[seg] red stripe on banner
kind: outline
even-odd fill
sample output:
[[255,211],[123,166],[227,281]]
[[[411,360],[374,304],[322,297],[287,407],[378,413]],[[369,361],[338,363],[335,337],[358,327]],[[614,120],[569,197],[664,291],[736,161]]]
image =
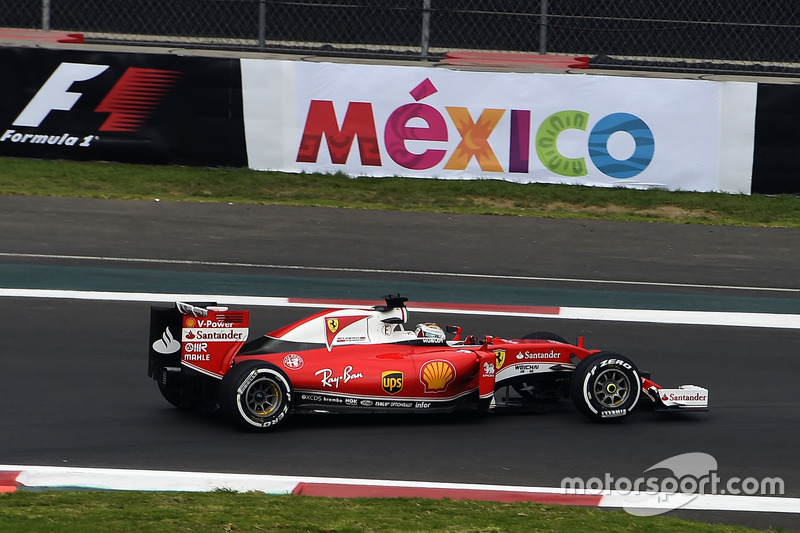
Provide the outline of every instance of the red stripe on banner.
[[45,42],[54,42],[72,44],[80,44],[84,43],[84,35],[81,33],[71,33],[52,31],[34,30],[11,28],[0,28],[0,39],[27,40],[31,40]]
[[551,493],[485,490],[473,489],[390,486],[354,485],[315,483],[308,483],[300,482],[292,492],[296,495],[328,497],[358,498],[362,497],[375,498],[413,498],[473,500],[507,502],[521,502],[525,501],[546,504],[567,505],[593,507],[598,507],[602,499],[602,495],[571,495]]
[[0,471],[0,492],[12,492],[16,491],[19,485],[17,478],[21,473],[20,471]]
[[[528,306],[481,304],[445,303],[433,302],[407,302],[406,307],[410,309],[433,309],[452,310],[498,312],[538,314],[558,315],[560,312],[560,307],[543,306]],[[373,300],[316,299],[308,298],[288,298],[288,302],[292,304],[311,304],[337,306],[357,306],[372,307],[377,303]]]
[[348,306],[371,307],[377,304],[375,300],[354,300],[332,299],[295,298],[287,298],[289,304],[307,304],[328,305],[332,307],[343,306]]
[[457,51],[447,53],[443,63],[454,65],[480,65],[501,67],[520,66],[540,66],[561,69],[590,69],[590,58],[586,56],[570,56],[566,55],[514,53],[474,52],[461,52]]
[[537,306],[492,305],[494,304],[471,304],[441,303],[414,302],[408,305],[409,308],[426,308],[445,309],[475,311],[500,312],[542,314],[547,314],[558,315],[560,312],[560,307]]

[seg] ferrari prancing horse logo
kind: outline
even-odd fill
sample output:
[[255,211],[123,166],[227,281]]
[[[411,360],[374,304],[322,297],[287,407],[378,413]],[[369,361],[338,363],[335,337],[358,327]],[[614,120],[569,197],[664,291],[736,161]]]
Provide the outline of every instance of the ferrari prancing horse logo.
[[496,369],[500,369],[503,365],[505,361],[506,354],[506,350],[503,349],[499,349],[494,351],[494,352],[496,356]]
[[[365,319],[369,317],[363,315],[338,316],[337,317],[329,316],[324,317],[326,342],[327,349],[330,351],[334,344],[338,345],[368,342]],[[349,330],[349,334],[345,334],[352,325],[360,321],[364,321],[362,326]],[[346,337],[339,337],[344,334]]]
[[339,327],[339,322],[338,318],[328,318],[327,321],[327,326],[330,333],[334,334],[338,331]]

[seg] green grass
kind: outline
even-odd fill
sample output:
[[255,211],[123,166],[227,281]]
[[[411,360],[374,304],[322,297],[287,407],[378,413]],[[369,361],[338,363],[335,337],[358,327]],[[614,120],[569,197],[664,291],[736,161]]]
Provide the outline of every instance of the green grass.
[[20,492],[0,494],[0,528],[5,533],[23,533],[160,532],[371,532],[375,531],[430,532],[510,532],[571,533],[577,532],[608,533],[630,532],[659,533],[686,531],[697,533],[744,533],[753,530],[742,527],[704,524],[664,516],[634,517],[624,512],[561,506],[548,506],[532,503],[505,503],[457,500],[395,499],[333,499],[286,495],[282,496],[224,491],[211,493],[83,492]]
[[800,197],[789,195],[774,196],[684,192],[539,184],[519,184],[494,180],[436,180],[405,178],[352,178],[342,174],[291,174],[279,172],[262,172],[245,169],[170,167],[0,158],[0,195],[71,196],[98,198],[247,203],[252,204],[309,206],[538,217],[594,219],[747,226],[800,227]]

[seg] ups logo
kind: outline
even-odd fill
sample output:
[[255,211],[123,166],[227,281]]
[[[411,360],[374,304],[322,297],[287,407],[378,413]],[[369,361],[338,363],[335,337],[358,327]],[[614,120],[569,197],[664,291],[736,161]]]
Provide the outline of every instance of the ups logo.
[[399,393],[403,387],[403,372],[397,371],[386,371],[382,373],[382,389],[387,393],[391,395]]

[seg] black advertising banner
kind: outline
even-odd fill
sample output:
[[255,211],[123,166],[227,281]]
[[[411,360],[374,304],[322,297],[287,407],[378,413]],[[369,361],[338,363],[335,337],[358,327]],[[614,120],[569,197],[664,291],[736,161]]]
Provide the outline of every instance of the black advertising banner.
[[235,58],[192,57],[163,54],[97,52],[13,47],[0,50],[0,156],[79,160],[98,160],[150,164],[168,164],[241,167],[247,166],[242,108],[240,62]]
[[757,100],[754,145],[752,192],[762,194],[800,194],[800,171],[798,170],[797,155],[800,150],[800,85],[763,84],[759,83]]

